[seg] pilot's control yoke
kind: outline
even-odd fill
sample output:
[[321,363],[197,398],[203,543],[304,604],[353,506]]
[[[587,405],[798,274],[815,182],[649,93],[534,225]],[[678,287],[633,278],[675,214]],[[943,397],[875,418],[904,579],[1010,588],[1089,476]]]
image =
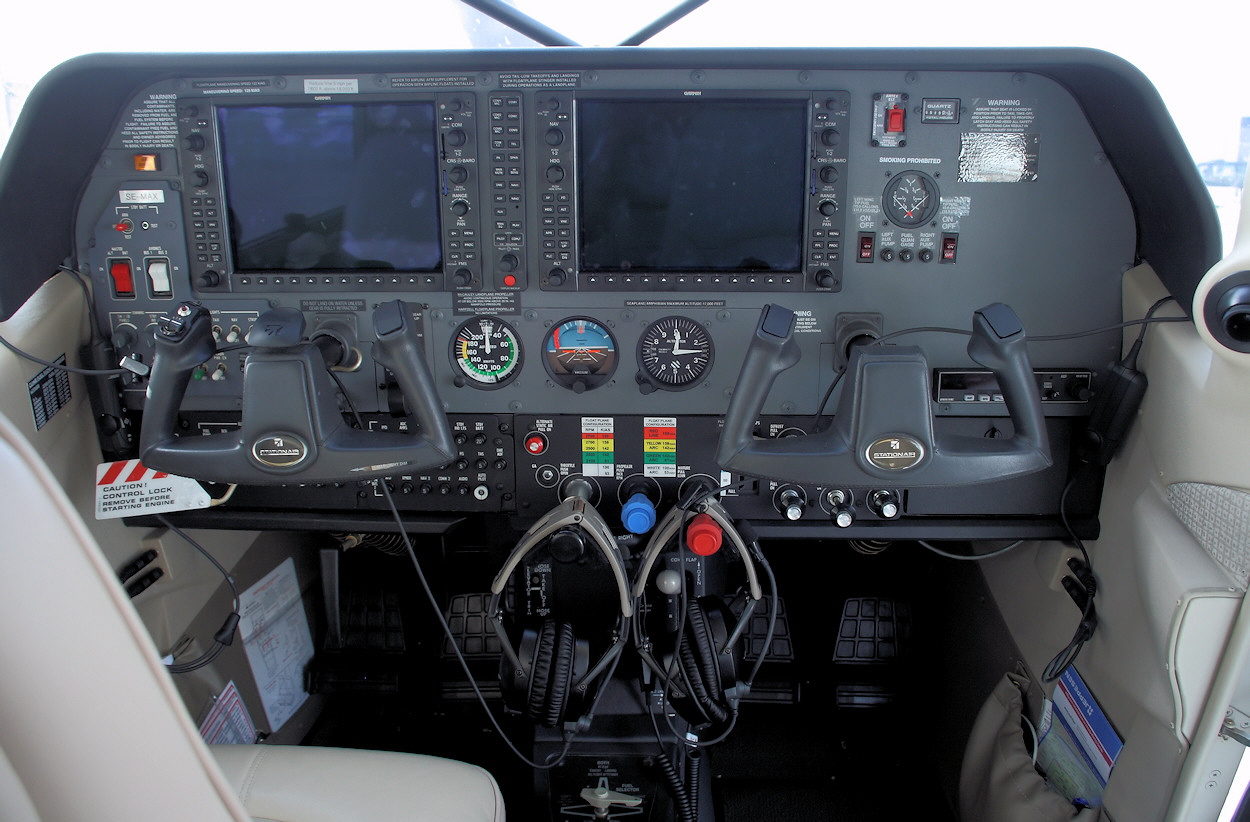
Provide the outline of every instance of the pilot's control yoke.
[[327,369],[326,350],[337,345],[331,334],[305,341],[303,312],[279,307],[261,315],[246,338],[251,350],[245,363],[241,426],[237,432],[207,436],[177,436],[177,414],[194,369],[217,355],[210,311],[196,302],[184,302],[157,323],[155,360],[150,377],[140,445],[141,460],[150,468],[208,481],[250,484],[358,480],[401,471],[414,472],[448,463],[455,453],[451,432],[427,365],[410,306],[397,300],[381,304],[374,312],[373,359],[393,373],[415,422],[409,433],[361,430],[348,421],[338,403],[338,390]]

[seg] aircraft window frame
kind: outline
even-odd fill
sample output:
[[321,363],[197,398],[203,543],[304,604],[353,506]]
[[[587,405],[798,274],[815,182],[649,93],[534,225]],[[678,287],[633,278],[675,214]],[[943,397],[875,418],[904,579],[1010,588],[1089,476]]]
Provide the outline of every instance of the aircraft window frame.
[[[948,47],[1072,46],[1100,48],[1132,62],[1155,84],[1198,165],[1219,214],[1226,248],[1231,247],[1250,150],[1250,84],[1242,84],[1238,50],[1212,48],[1209,26],[1225,9],[1220,0],[1202,0],[1185,15],[1125,15],[1112,5],[1105,8],[1064,0],[1043,8],[1009,7],[983,0],[961,7],[961,24],[914,45]],[[193,22],[205,51],[285,51],[400,50],[534,47],[536,42],[457,0],[428,0],[420,5],[421,26],[377,26],[379,18],[412,19],[413,6],[398,3],[357,19],[335,20],[332,27],[311,16],[303,26],[292,26],[288,7],[226,0],[239,6],[239,15],[224,9],[207,21],[198,15]],[[835,30],[828,21],[828,6],[813,0],[777,0],[764,6],[753,0],[710,0],[649,39],[643,47],[841,46],[830,32],[855,32],[855,47],[901,47],[895,26],[880,27],[876,7],[840,6]],[[11,35],[0,51],[0,150],[5,145],[26,97],[40,77],[65,60],[92,51],[185,51],[186,40],[171,37],[162,43],[136,34],[130,18],[88,8],[52,27],[29,5],[0,13]],[[674,0],[642,0],[605,9],[604,5],[566,0],[511,0],[510,5],[580,44],[600,47],[620,42],[679,4]],[[904,0],[891,6],[891,20],[928,13],[916,0]]]

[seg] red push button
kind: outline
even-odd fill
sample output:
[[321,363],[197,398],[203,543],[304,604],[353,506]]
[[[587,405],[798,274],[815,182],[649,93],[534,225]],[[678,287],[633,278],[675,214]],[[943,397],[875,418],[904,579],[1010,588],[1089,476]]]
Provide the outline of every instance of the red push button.
[[693,552],[701,556],[709,556],[716,553],[720,549],[723,539],[723,532],[711,516],[705,513],[700,513],[692,519],[687,530],[687,542]]
[[541,432],[532,432],[525,437],[524,445],[526,452],[532,455],[541,455],[547,450],[548,444],[547,438]]
[[121,297],[135,297],[135,291],[132,262],[127,259],[117,259],[109,261],[109,272],[113,287],[114,296]]

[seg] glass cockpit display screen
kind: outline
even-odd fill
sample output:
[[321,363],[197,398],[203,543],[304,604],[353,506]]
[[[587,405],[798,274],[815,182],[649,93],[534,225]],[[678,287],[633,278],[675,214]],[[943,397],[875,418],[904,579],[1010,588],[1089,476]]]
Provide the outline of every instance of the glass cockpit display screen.
[[798,271],[801,265],[805,195],[807,111],[804,102],[789,100],[713,101],[600,100],[578,100],[578,115],[581,237],[580,258],[582,271]]
[[301,106],[223,106],[218,109],[226,210],[234,264],[237,271],[381,270],[429,272],[441,267],[436,138],[433,104],[426,102]]

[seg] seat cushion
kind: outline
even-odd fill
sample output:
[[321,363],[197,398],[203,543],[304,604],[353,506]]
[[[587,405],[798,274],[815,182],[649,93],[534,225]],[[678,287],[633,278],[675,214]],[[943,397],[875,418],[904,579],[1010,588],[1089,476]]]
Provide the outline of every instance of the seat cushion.
[[347,819],[380,822],[503,822],[505,817],[502,797],[493,776],[479,767],[452,760],[423,755],[366,750],[268,745],[210,745],[215,758],[252,818],[266,822],[340,822]]

